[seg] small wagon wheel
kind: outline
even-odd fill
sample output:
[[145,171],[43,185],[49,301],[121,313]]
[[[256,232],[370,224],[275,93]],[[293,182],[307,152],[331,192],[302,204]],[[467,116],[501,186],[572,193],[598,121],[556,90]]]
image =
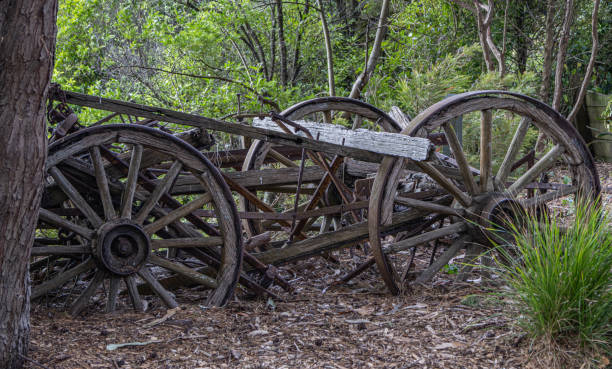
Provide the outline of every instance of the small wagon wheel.
[[[344,224],[362,221],[367,207],[367,198],[356,193],[355,188],[355,178],[346,171],[346,161],[341,157],[331,157],[318,153],[301,153],[299,149],[282,146],[275,146],[267,142],[255,140],[250,147],[243,166],[243,171],[270,170],[261,172],[262,186],[255,188],[257,199],[242,196],[239,205],[240,210],[249,213],[260,213],[263,218],[267,215],[270,219],[258,219],[248,218],[243,220],[243,226],[249,237],[268,231],[273,233],[272,239],[279,245],[291,239],[304,239],[314,234],[323,233],[340,227]],[[369,104],[353,99],[337,97],[326,97],[303,101],[279,113],[285,118],[292,121],[306,120],[316,122],[339,124],[351,129],[362,128],[395,132],[400,132],[400,125],[386,113]],[[297,205],[298,220],[294,221],[287,215],[295,213],[297,188],[300,190]],[[316,155],[323,155],[328,167],[312,159]],[[266,182],[275,182],[281,184],[265,186]],[[337,188],[336,179],[341,182],[342,189]],[[333,172],[336,178],[329,178],[329,171]]]
[[[498,91],[476,91],[450,97],[430,107],[416,117],[402,133],[417,136],[427,136],[441,129],[452,152],[452,158],[437,154],[434,160],[418,163],[388,157],[383,160],[374,182],[369,209],[369,225],[370,241],[378,268],[386,285],[394,295],[407,285],[407,276],[414,274],[417,282],[426,282],[445,265],[465,245],[476,248],[489,245],[492,234],[486,234],[481,230],[497,225],[503,217],[518,217],[526,211],[547,211],[547,205],[579,196],[596,196],[600,191],[600,185],[592,157],[578,133],[565,118],[544,103],[520,94]],[[401,192],[402,168],[417,169],[434,185],[436,189],[418,199],[403,196]],[[416,219],[414,227],[420,229],[418,234],[399,240],[388,236],[394,234],[391,229],[399,208],[406,214],[413,212]],[[428,263],[417,272],[408,271],[413,268],[414,248],[432,242],[433,246],[423,248],[431,254]],[[464,145],[460,143],[452,121],[458,117],[463,117]],[[541,132],[548,139],[540,153],[533,150],[536,139]],[[440,243],[448,245],[439,256],[435,250]],[[561,180],[550,176],[562,172]],[[470,133],[475,139],[469,140]]]
[[[159,281],[157,275],[177,274],[182,278],[210,288],[207,304],[222,305],[231,297],[240,273],[242,249],[238,216],[231,194],[219,171],[199,152],[185,142],[159,130],[133,125],[116,124],[100,126],[82,130],[55,142],[50,146],[46,166],[48,181],[40,213],[36,239],[32,254],[36,263],[51,263],[48,278],[33,286],[32,298],[36,298],[65,285],[79,276],[90,279],[86,288],[72,304],[70,312],[75,316],[85,308],[96,291],[108,281],[106,310],[115,310],[121,279],[125,282],[129,296],[136,310],[144,308],[137,284],[138,277],[170,308],[178,306],[174,297]],[[204,190],[200,196],[170,196],[177,177],[194,176]],[[156,156],[164,158],[154,171],[142,164]],[[185,250],[175,257],[167,257],[163,250]],[[192,214],[198,211],[202,212],[195,222]]]

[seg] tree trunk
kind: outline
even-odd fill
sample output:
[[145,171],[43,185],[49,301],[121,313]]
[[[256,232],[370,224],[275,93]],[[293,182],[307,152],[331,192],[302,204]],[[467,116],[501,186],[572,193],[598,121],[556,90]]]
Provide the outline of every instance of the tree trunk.
[[554,36],[554,22],[556,10],[555,6],[556,0],[547,0],[547,8],[545,22],[545,28],[546,38],[544,48],[542,78],[542,82],[540,90],[540,99],[546,103],[549,103],[552,69],[553,52],[555,43]]
[[562,78],[569,40],[571,28],[573,21],[574,0],[567,0],[566,5],[562,32],[560,37],[556,63],[553,102],[552,106],[555,110],[559,111],[561,107],[561,102],[563,87],[563,83]]
[[2,0],[0,4],[0,83],[2,90],[0,97],[0,279],[0,361],[3,368],[20,368],[27,353],[29,338],[29,285],[28,266],[42,190],[44,161],[46,156],[45,98],[51,76],[55,43],[57,0]]
[[523,74],[526,70],[528,54],[528,40],[524,28],[526,23],[525,18],[527,11],[525,2],[521,2],[518,12],[515,16],[514,25],[514,36],[517,44],[515,48],[516,54],[516,60],[517,68],[520,74]]
[[319,11],[324,38],[325,45],[326,51],[327,69],[329,94],[331,96],[335,96],[335,82],[333,64],[333,60],[332,47],[327,23],[324,8],[321,0],[317,0],[317,6],[319,7]]
[[280,58],[281,76],[281,84],[285,87],[287,84],[288,77],[287,58],[287,50],[284,31],[284,22],[283,15],[282,0],[276,0],[277,10],[278,35],[279,39]]
[[381,7],[381,12],[379,17],[378,26],[373,46],[365,69],[358,77],[354,83],[349,97],[356,99],[360,98],[362,90],[368,82],[372,75],[376,66],[381,49],[382,43],[388,28],[387,20],[389,11],[390,0],[383,0]]

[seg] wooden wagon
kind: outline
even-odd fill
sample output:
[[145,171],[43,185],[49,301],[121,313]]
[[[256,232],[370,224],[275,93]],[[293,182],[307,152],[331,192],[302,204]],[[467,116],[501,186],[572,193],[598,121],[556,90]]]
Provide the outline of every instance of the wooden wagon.
[[[397,294],[412,284],[427,282],[458,253],[466,248],[466,257],[476,257],[496,237],[493,231],[503,219],[519,217],[528,212],[555,214],[548,205],[597,195],[601,189],[592,157],[576,130],[558,113],[541,102],[521,94],[499,91],[476,91],[453,96],[435,104],[411,120],[396,109],[389,114],[361,101],[335,97],[307,100],[278,113],[257,114],[250,124],[218,120],[159,108],[64,91],[53,88],[50,99],[60,103],[48,115],[55,126],[46,163],[47,178],[31,266],[34,282],[32,298],[61,294],[68,284],[86,283],[69,307],[74,316],[84,310],[100,286],[107,286],[106,310],[114,310],[124,281],[130,301],[138,311],[147,308],[142,289],[152,290],[169,308],[178,306],[170,289],[174,285],[202,285],[209,305],[224,305],[238,286],[257,294],[274,294],[269,287],[272,282],[289,291],[292,287],[277,270],[283,264],[314,256],[333,258],[332,251],[357,245],[369,257],[343,280],[349,279],[375,264],[390,293]],[[109,111],[108,117],[82,128],[67,104]],[[464,132],[480,138],[476,149],[464,149],[452,122],[458,117],[473,121]],[[244,137],[245,148],[218,149],[211,130]],[[418,249],[426,251],[430,261],[422,265],[414,260]],[[450,147],[451,156],[442,155],[436,148],[443,143]],[[108,124],[117,119],[127,120],[125,124]],[[466,276],[467,266],[458,277]]]

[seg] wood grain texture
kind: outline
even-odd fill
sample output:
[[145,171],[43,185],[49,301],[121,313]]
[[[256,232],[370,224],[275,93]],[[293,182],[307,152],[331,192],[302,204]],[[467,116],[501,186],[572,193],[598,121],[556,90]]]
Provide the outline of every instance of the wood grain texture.
[[[308,130],[319,141],[336,144],[341,143],[346,147],[352,148],[379,154],[407,158],[417,161],[422,161],[427,159],[431,151],[431,142],[427,139],[387,132],[378,132],[365,129],[359,129],[353,130],[345,128],[339,125],[300,120],[295,122]],[[274,131],[282,132],[281,128],[270,118],[261,119],[255,118],[252,126]],[[305,133],[300,131],[296,135],[302,137],[306,137]]]

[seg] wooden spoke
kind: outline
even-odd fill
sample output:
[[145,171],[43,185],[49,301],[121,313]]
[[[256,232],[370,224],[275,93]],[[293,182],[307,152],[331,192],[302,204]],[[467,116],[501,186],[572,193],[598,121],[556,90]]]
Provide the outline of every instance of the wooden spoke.
[[175,160],[166,175],[157,185],[149,197],[143,205],[135,217],[134,221],[137,223],[142,224],[146,219],[149,215],[151,211],[158,202],[162,196],[169,191],[175,180],[181,171],[182,165],[180,161]]
[[93,165],[97,184],[98,186],[98,190],[104,210],[105,218],[109,220],[116,218],[116,215],[110,192],[108,180],[102,159],[99,146],[93,146],[89,150]]
[[31,252],[31,256],[57,255],[66,255],[87,254],[91,253],[91,248],[87,246],[34,246]]
[[161,298],[165,305],[169,308],[176,308],[178,305],[175,300],[172,294],[163,287],[151,273],[147,267],[143,267],[137,272],[140,277],[147,282],[153,291]]
[[79,210],[84,214],[94,227],[99,227],[103,222],[103,221],[72,184],[68,180],[58,168],[55,166],[49,169],[49,172],[61,189],[70,199]]
[[280,153],[272,148],[270,148],[268,154],[273,158],[283,164],[287,167],[299,167],[299,165],[290,159]]
[[394,202],[404,205],[431,212],[432,213],[452,215],[454,216],[463,217],[465,216],[465,209],[457,209],[447,206],[434,203],[401,196],[395,196]]
[[76,233],[87,239],[91,240],[94,236],[94,231],[90,229],[80,226],[72,222],[65,219],[46,209],[41,208],[39,212],[39,219],[45,222],[56,226],[60,228],[63,228]]
[[383,251],[388,254],[395,253],[407,250],[415,246],[438,239],[442,237],[449,236],[457,233],[464,232],[468,227],[466,222],[458,222],[445,227],[444,227],[428,232],[414,236],[387,246],[383,247]]
[[508,192],[512,194],[516,194],[526,185],[537,178],[541,173],[552,167],[564,151],[564,148],[559,143],[548,152],[526,172],[518,179],[513,184],[508,187]]
[[522,118],[515,132],[509,147],[508,148],[504,158],[495,177],[496,186],[500,190],[505,187],[505,182],[515,160],[516,156],[519,152],[531,122],[526,118]]
[[520,204],[524,207],[528,209],[534,207],[540,206],[548,202],[567,196],[578,193],[578,188],[574,186],[568,186],[560,189],[560,190],[540,195],[541,194],[537,194],[534,197],[526,199],[520,201]]
[[31,298],[34,299],[44,295],[50,291],[59,287],[68,281],[84,272],[89,270],[95,266],[95,263],[92,258],[88,258],[87,260],[78,265],[73,268],[59,274],[54,278],[50,280],[44,282],[39,285],[32,288]]
[[181,264],[175,263],[171,261],[153,254],[149,255],[149,261],[151,263],[172,271],[181,275],[196,283],[200,284],[213,289],[217,288],[218,284],[214,279],[204,274],[202,274],[188,267]]
[[211,201],[213,200],[210,194],[206,193],[198,197],[194,200],[168,213],[161,218],[152,223],[145,226],[144,230],[147,234],[151,235],[168,225],[186,216],[191,213],[195,210],[200,208]]
[[491,110],[483,110],[481,113],[480,157],[480,191],[485,192],[492,189],[491,173],[492,155],[492,114]]
[[193,238],[185,238],[163,239],[156,239],[151,241],[151,248],[154,250],[165,248],[189,248],[214,247],[223,246],[223,237],[195,237]]
[[429,163],[425,162],[416,162],[417,166],[424,172],[428,175],[447,191],[464,206],[467,207],[472,203],[472,199],[458,188],[443,174],[437,169]]
[[134,195],[136,190],[142,157],[143,149],[143,145],[137,144],[133,146],[128,172],[126,184],[124,191],[122,195],[121,204],[120,217],[131,219],[131,212],[133,204]]
[[106,312],[111,312],[115,310],[116,308],[116,300],[119,293],[120,283],[121,279],[118,277],[113,277],[110,279],[108,297],[106,308]]
[[82,293],[78,298],[72,305],[70,309],[70,314],[74,317],[81,313],[85,308],[90,299],[102,283],[107,273],[101,270],[97,270],[97,271],[93,278],[90,282],[87,288]]
[[416,278],[416,283],[424,283],[428,281],[441,269],[449,262],[451,258],[455,256],[459,250],[463,248],[469,240],[471,236],[465,235],[458,239],[440,256],[424,271]]
[[443,125],[444,132],[450,147],[454,155],[456,161],[461,173],[464,180],[465,186],[469,194],[473,195],[477,193],[477,189],[475,180],[464,152],[459,141],[455,131],[451,124],[448,122]]
[[132,275],[128,275],[125,279],[126,284],[129,295],[133,305],[134,309],[138,311],[144,311],[146,308],[145,302],[141,298],[137,286],[135,277]]

